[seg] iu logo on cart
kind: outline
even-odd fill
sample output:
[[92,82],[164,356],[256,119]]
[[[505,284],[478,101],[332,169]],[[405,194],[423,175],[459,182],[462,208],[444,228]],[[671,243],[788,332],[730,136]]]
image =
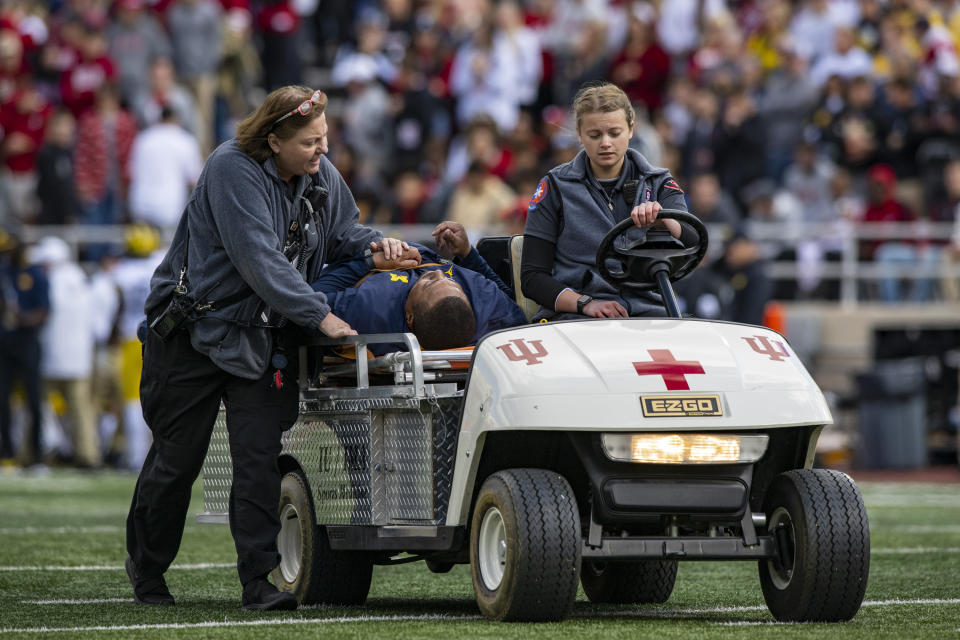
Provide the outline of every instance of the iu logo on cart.
[[704,374],[705,372],[701,364],[696,361],[677,361],[668,349],[651,349],[647,351],[654,360],[650,362],[632,362],[638,375],[661,375],[668,390],[689,390],[689,386],[684,375],[697,374]]
[[509,360],[514,362],[525,361],[528,366],[542,363],[542,358],[548,355],[548,351],[542,345],[542,340],[532,340],[526,341],[522,339],[515,339],[505,344],[497,346],[497,349],[501,350]]
[[752,350],[760,354],[769,356],[772,361],[781,361],[791,356],[781,341],[771,341],[765,336],[759,335],[751,337],[743,337]]

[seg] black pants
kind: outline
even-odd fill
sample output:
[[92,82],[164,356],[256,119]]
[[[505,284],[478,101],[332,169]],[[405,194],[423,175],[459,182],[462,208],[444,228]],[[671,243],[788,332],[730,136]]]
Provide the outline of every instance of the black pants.
[[230,525],[238,556],[238,573],[242,584],[273,569],[280,562],[275,540],[279,531],[278,506],[281,480],[277,461],[281,448],[281,432],[294,424],[298,410],[297,359],[291,356],[280,391],[275,388],[272,369],[253,381],[228,374],[191,347],[187,331],[180,331],[164,343],[148,331],[140,390],[144,416],[154,438],[137,482],[127,522],[127,549],[141,576],[156,576],[165,572],[176,556],[182,537],[193,484],[201,470],[221,401],[225,407],[234,476],[229,499]]
[[41,347],[39,339],[39,331],[35,329],[21,329],[0,333],[0,458],[12,458],[14,453],[10,430],[11,422],[10,397],[14,383],[18,378],[23,386],[26,397],[31,428],[30,433],[31,450],[34,462],[42,462],[43,451],[42,446],[41,380],[40,362],[41,358]]

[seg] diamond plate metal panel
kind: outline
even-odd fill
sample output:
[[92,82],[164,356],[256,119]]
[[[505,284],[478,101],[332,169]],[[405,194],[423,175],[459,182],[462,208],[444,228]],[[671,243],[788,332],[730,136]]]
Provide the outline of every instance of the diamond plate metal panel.
[[445,398],[439,400],[433,408],[433,480],[435,489],[434,506],[434,518],[436,523],[441,524],[445,522],[450,499],[459,433],[460,414],[462,403],[460,398]]
[[434,516],[431,416],[414,411],[383,411],[384,435],[384,459],[387,476],[386,487],[390,521],[432,521]]
[[[448,397],[439,399],[383,398],[357,399],[301,399],[301,414],[293,428],[283,434],[283,454],[293,457],[304,471],[310,486],[319,524],[385,525],[397,522],[431,524],[444,523],[449,503],[458,436],[461,397]],[[221,409],[214,429],[203,470],[205,515],[227,515],[232,477],[232,466],[224,413]]]
[[294,427],[283,435],[283,453],[295,457],[305,472],[311,489],[318,523],[325,524],[373,524],[371,494],[370,413],[337,414],[311,413],[300,417]]
[[232,460],[229,448],[229,441],[226,426],[225,411],[221,408],[216,419],[202,472],[205,515],[227,515],[229,508],[229,498],[232,481]]
[[381,397],[340,399],[313,397],[306,396],[300,400],[300,414],[321,412],[328,413],[352,413],[377,409],[402,408],[418,408],[420,400],[413,398]]
[[388,480],[384,455],[386,450],[384,428],[383,411],[373,411],[371,418],[371,453],[372,463],[371,486],[371,498],[374,524],[384,524],[388,522],[389,512],[387,485]]

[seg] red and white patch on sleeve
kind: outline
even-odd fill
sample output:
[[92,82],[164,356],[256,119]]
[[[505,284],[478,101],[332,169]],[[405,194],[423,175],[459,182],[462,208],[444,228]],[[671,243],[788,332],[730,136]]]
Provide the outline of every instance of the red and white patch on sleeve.
[[663,185],[663,187],[678,191],[682,194],[684,193],[677,183],[674,179],[671,179],[666,181]]
[[543,178],[538,184],[530,200],[528,207],[528,212],[535,210],[539,202],[541,202],[546,195],[548,187],[548,183],[546,178]]

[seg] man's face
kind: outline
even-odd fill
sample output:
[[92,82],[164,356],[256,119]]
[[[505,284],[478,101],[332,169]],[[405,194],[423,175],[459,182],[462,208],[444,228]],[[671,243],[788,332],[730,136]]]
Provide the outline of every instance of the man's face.
[[434,269],[420,276],[408,295],[408,299],[412,299],[418,303],[426,303],[428,308],[443,298],[451,296],[467,299],[460,285],[451,278],[447,277],[441,269]]
[[[320,161],[320,156],[328,152],[327,139],[328,128],[325,114],[321,114],[320,118],[315,118],[287,139],[282,139],[271,133],[269,139],[271,148],[274,152],[279,177],[284,180],[288,180],[293,176],[298,176],[317,173]],[[296,114],[290,117],[303,117]]]
[[411,324],[412,310],[417,308],[430,309],[441,300],[448,297],[457,297],[469,302],[461,286],[452,279],[447,277],[439,268],[427,272],[420,276],[409,292],[405,308],[407,313],[408,324]]

